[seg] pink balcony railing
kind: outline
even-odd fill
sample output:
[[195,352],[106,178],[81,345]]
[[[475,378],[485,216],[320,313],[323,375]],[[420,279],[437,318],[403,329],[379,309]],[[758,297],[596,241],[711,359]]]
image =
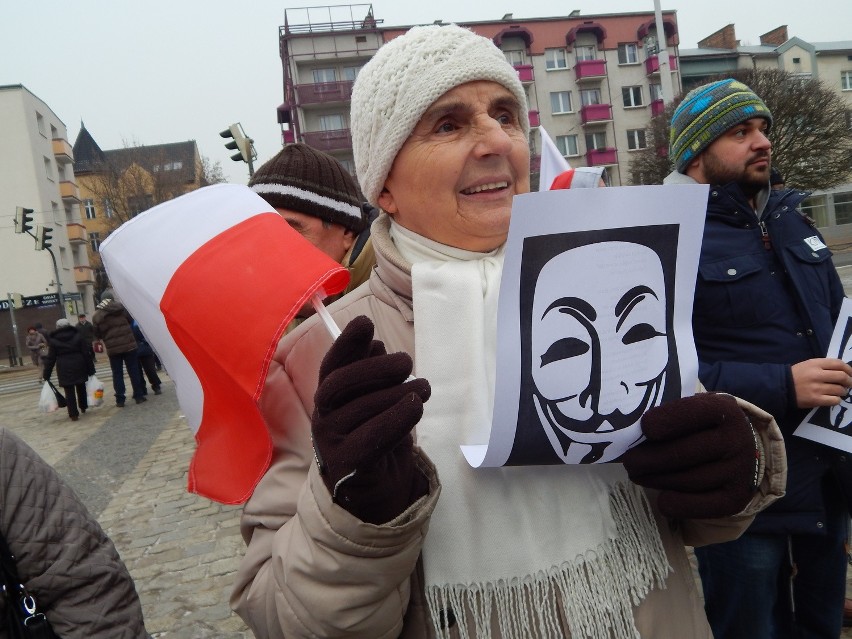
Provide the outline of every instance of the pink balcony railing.
[[575,69],[576,79],[581,80],[591,78],[601,78],[606,76],[606,60],[583,60],[576,63]]
[[351,149],[352,145],[350,129],[339,129],[336,130],[304,132],[302,136],[305,143],[314,148],[323,151],[333,151],[338,150]]
[[534,73],[532,65],[513,65],[518,74],[519,79],[523,83],[530,83],[534,81]]
[[615,148],[605,148],[601,149],[593,149],[588,151],[586,155],[588,166],[612,165],[617,163],[617,152]]
[[[646,75],[649,75],[659,73],[660,67],[658,55],[653,55],[645,60]],[[678,70],[678,59],[674,56],[670,55],[668,56],[670,71]]]
[[535,110],[529,110],[529,117],[530,127],[534,128],[540,126],[540,118],[539,111]]
[[612,120],[612,114],[611,105],[607,104],[593,104],[589,105],[581,106],[581,123],[586,124],[596,122],[607,121]]
[[651,102],[651,109],[652,117],[659,116],[665,112],[665,105],[663,99],[658,99]]
[[317,104],[335,102],[348,101],[351,96],[353,81],[340,81],[333,82],[295,85],[296,93],[299,103],[303,105],[308,104]]

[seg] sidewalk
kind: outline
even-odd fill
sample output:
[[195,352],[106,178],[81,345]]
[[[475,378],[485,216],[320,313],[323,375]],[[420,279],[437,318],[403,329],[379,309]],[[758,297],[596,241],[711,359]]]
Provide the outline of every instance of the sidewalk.
[[45,415],[37,411],[39,388],[0,396],[0,425],[14,431],[58,470],[80,496],[114,542],[133,577],[142,602],[147,628],[154,638],[181,639],[249,639],[253,636],[227,605],[235,570],[245,548],[239,533],[239,507],[221,505],[186,492],[187,471],[195,443],[178,406],[173,382],[163,375],[163,395],[149,394],[147,403],[137,405],[129,401],[123,410],[114,406],[109,375],[100,376],[107,386],[104,406],[90,410],[76,422],[71,422],[64,409]]

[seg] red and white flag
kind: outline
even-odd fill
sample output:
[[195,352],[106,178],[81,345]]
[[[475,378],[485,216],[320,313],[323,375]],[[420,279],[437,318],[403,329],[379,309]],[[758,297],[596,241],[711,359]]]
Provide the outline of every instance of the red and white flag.
[[556,177],[570,169],[570,165],[560,152],[558,148],[549,136],[543,126],[538,128],[541,136],[541,155],[539,191],[544,191],[551,190],[554,181]]
[[224,184],[206,187],[154,207],[122,225],[105,240],[99,249],[112,287],[131,315],[136,319],[175,383],[179,402],[198,444],[189,469],[188,490],[223,503],[241,503],[247,500],[271,461],[272,443],[257,404],[277,342],[296,313],[317,293],[323,296],[342,292],[349,280],[349,272],[302,237],[260,197],[245,186]]

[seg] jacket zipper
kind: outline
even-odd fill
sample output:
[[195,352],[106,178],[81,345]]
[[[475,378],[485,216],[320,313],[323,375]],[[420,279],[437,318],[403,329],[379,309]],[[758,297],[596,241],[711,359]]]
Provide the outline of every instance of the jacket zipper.
[[771,239],[769,235],[764,221],[759,221],[758,223],[761,233],[761,237],[765,250],[771,250],[772,248]]

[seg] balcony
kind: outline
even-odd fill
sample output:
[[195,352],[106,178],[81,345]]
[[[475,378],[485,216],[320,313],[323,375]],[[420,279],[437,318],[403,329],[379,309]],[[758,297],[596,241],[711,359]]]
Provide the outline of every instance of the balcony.
[[607,76],[606,67],[606,60],[586,60],[578,61],[575,66],[576,82],[592,80],[599,80]]
[[295,142],[295,133],[293,129],[282,130],[282,140],[284,144],[290,144]]
[[59,183],[60,193],[63,200],[79,203],[80,202],[79,191],[77,184],[69,180],[64,180]]
[[529,122],[531,128],[540,127],[540,120],[539,111],[535,110],[529,110]]
[[69,223],[67,226],[67,232],[69,241],[71,244],[88,243],[88,236],[86,227],[82,224],[78,223]]
[[[646,75],[650,75],[659,74],[660,68],[659,59],[659,55],[652,55],[645,60]],[[678,68],[678,58],[669,54],[668,58],[670,71],[676,71]]]
[[587,125],[608,122],[612,120],[612,112],[611,105],[607,104],[590,104],[581,107],[581,125]]
[[350,128],[335,130],[304,132],[302,136],[304,142],[315,149],[327,152],[351,149],[352,145]]
[[54,138],[52,141],[52,147],[55,158],[59,164],[66,164],[74,162],[72,147],[68,141],[62,138]]
[[300,105],[320,104],[325,105],[332,103],[348,102],[351,96],[353,81],[339,81],[333,82],[295,85],[297,99]]
[[652,117],[656,117],[663,114],[665,111],[665,104],[663,99],[659,99],[651,101],[651,111]]
[[600,149],[592,149],[588,151],[586,155],[587,163],[590,166],[613,165],[617,164],[617,150],[614,148],[604,148]]
[[514,65],[514,67],[522,84],[527,85],[534,82],[534,71],[532,65]]
[[94,269],[90,266],[74,266],[74,274],[76,285],[95,285],[95,274]]

